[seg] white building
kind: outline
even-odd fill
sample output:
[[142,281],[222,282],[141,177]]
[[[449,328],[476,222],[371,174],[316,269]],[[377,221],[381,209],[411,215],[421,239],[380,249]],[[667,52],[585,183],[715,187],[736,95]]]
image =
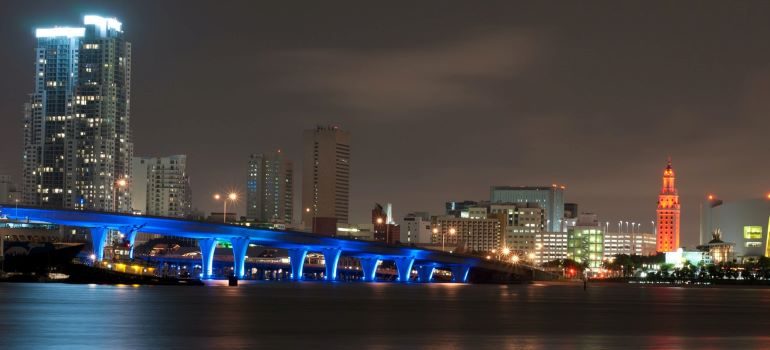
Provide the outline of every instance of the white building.
[[653,233],[631,233],[605,232],[604,239],[604,258],[611,258],[619,254],[648,256],[649,255],[655,255],[657,250],[656,243],[656,235]]
[[701,205],[701,227],[700,232],[701,244],[708,243],[716,229],[721,232],[721,239],[726,242],[735,243],[734,250],[734,256],[740,261],[745,259],[755,260],[762,256],[770,256],[770,246],[768,242],[770,238],[770,197],[724,202],[715,198]]
[[191,213],[191,192],[189,180],[186,171],[186,155],[175,155],[166,157],[134,157],[132,163],[134,178],[131,184],[131,206],[135,214],[170,217],[185,217]]
[[564,232],[540,232],[535,234],[535,248],[534,252],[535,256],[535,264],[542,264],[549,261],[567,259],[568,233]]
[[420,244],[431,243],[432,231],[432,224],[428,213],[410,213],[405,216],[401,222],[400,229],[400,242],[403,244]]

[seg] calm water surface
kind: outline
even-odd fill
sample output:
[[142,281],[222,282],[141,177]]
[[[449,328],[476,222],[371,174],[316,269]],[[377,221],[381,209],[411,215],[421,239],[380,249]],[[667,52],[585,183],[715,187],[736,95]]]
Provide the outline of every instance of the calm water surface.
[[770,288],[713,288],[646,287],[623,285],[589,285],[587,292],[578,284],[487,285],[363,283],[281,282],[261,282],[237,287],[217,286],[199,287],[70,285],[62,284],[0,284],[0,349],[64,349],[68,348],[131,349],[146,348],[183,349],[205,348],[282,349],[483,349],[487,348],[556,349],[650,348],[671,349],[739,349],[770,348]]

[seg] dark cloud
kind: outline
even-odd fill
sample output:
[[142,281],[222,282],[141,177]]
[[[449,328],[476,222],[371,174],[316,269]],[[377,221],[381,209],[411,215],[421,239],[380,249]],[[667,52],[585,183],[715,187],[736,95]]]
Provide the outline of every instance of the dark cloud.
[[3,77],[0,81],[0,173],[20,174],[22,105],[32,88],[32,28],[39,25],[76,24],[82,13],[95,12],[121,17],[133,46],[132,122],[137,155],[188,153],[196,207],[215,211],[208,194],[226,187],[243,187],[247,154],[281,148],[298,163],[301,158],[301,130],[317,124],[336,123],[353,132],[352,219],[365,221],[373,201],[393,202],[398,215],[410,210],[440,211],[445,200],[486,198],[490,184],[567,184],[567,199],[611,222],[624,219],[648,224],[653,217],[665,157],[673,156],[682,195],[685,244],[696,242],[698,203],[706,192],[713,192],[732,200],[769,191],[766,132],[770,127],[770,20],[770,4],[765,2],[663,1],[434,2],[373,4],[357,2],[279,3],[185,1],[100,3],[56,1],[40,2],[0,1],[0,38],[5,43],[0,55]]

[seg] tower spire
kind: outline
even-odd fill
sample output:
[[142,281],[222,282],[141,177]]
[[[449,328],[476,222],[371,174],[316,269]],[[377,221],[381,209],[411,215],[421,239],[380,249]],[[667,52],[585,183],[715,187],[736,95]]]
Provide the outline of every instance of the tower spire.
[[660,252],[668,252],[675,251],[679,247],[680,207],[679,199],[675,182],[675,173],[672,166],[670,155],[667,160],[667,165],[663,172],[662,183],[662,188],[659,196],[657,208],[657,224],[658,228],[657,239],[657,250]]

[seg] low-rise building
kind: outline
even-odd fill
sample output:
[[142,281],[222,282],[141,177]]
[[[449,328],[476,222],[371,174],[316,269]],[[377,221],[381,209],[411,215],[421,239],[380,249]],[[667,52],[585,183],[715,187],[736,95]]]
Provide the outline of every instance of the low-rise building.
[[400,242],[403,244],[420,244],[431,243],[432,230],[432,226],[429,214],[427,213],[410,213],[405,216],[402,221],[400,227]]
[[501,227],[499,219],[479,219],[461,218],[450,216],[441,216],[433,218],[433,227],[431,239],[431,243],[442,243],[446,246],[454,246],[461,242],[466,250],[477,252],[488,252],[501,248]]
[[653,233],[638,233],[640,232],[631,233],[605,232],[604,237],[604,251],[603,253],[605,258],[611,258],[619,254],[632,255],[638,255],[647,256],[656,254],[656,235]]
[[535,234],[535,248],[534,252],[535,256],[534,263],[539,265],[551,261],[565,259],[567,258],[568,234],[565,232],[540,232]]

